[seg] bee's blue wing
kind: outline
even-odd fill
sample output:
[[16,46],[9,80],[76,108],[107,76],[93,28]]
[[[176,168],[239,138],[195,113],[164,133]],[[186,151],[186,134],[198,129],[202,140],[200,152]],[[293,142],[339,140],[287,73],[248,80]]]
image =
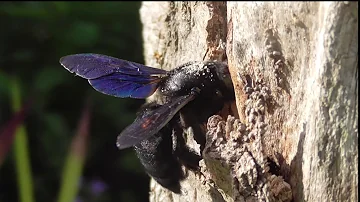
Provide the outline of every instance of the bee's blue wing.
[[167,71],[150,67],[136,63],[104,55],[87,53],[89,54],[76,54],[62,57],[60,60],[62,66],[69,71],[83,78],[88,79],[90,84],[98,91],[105,94],[120,97],[145,98],[151,95],[157,88],[158,82],[161,80],[159,76],[167,73]]
[[146,111],[140,116],[130,125],[126,128],[122,132],[117,139],[117,147],[120,149],[124,149],[130,147],[139,143],[143,140],[147,139],[160,131],[175,115],[178,111],[188,103],[194,99],[196,95],[192,93],[192,94],[181,96],[153,110]]
[[145,98],[153,94],[156,89],[157,89],[158,83],[161,79],[159,77],[149,76],[141,76],[127,75],[119,73],[114,73],[109,75],[94,79],[89,79],[89,83],[91,84],[93,88],[102,93],[116,97]]
[[99,54],[85,53],[87,54],[78,54],[65,56],[60,59],[60,64],[66,69],[72,73],[74,73],[77,75],[86,79],[94,79],[117,72],[129,75],[162,75],[167,73],[167,71],[160,69],[150,67],[140,64],[108,56]]

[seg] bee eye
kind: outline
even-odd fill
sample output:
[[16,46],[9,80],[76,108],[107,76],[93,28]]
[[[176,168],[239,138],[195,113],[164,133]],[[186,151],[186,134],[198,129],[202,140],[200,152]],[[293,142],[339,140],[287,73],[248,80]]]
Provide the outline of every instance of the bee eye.
[[223,96],[221,91],[217,89],[215,92],[217,96],[222,97]]

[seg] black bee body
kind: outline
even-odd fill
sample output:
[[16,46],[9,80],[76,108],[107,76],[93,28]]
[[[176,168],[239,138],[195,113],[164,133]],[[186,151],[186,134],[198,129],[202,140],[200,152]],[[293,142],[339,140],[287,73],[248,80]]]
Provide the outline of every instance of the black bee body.
[[181,168],[181,164],[192,170],[197,170],[201,155],[197,154],[186,146],[185,139],[183,132],[185,128],[192,127],[194,134],[194,138],[200,146],[200,154],[204,147],[205,141],[204,129],[200,126],[212,115],[221,110],[226,102],[234,100],[234,91],[227,65],[220,62],[189,62],[170,71],[162,70],[104,55],[89,53],[91,54],[78,54],[66,56],[60,59],[60,63],[69,71],[88,80],[94,89],[105,94],[118,97],[145,98],[150,96],[157,90],[160,99],[156,102],[145,104],[134,122],[122,131],[117,140],[117,148],[124,149],[133,146],[146,172],[164,187],[176,193],[180,193],[180,181],[185,177]]
[[229,82],[231,83],[228,70],[226,64],[218,62],[189,62],[174,69],[168,73],[167,77],[163,79],[159,86],[162,96],[175,97],[185,95],[190,93],[193,88],[196,87],[200,89],[200,95],[197,97],[206,97],[211,99],[214,95],[220,91],[226,92],[229,91]]
[[[188,169],[196,170],[201,157],[186,147],[182,134],[182,131],[179,127],[179,117],[174,118],[156,134],[148,139],[142,141],[138,144],[134,145],[134,149],[141,163],[148,174],[161,185],[175,193],[180,193],[180,180],[184,179],[184,174],[181,168],[181,164],[185,165]],[[143,114],[155,109],[158,105],[154,105],[154,102],[149,104],[145,104],[144,108],[140,113],[139,118]]]
[[163,128],[155,135],[147,139],[142,141],[134,146],[134,149],[138,157],[146,172],[161,185],[174,192],[179,194],[180,190],[179,180],[183,178],[181,167],[179,161],[175,155],[175,147],[173,139],[174,137],[172,132],[173,130],[170,123]]
[[[230,79],[226,64],[214,62],[189,62],[169,72],[168,77],[162,81],[159,87],[161,96],[165,96],[165,100],[171,101],[175,97],[181,96],[189,94],[195,88],[200,89],[195,99],[184,106],[174,118],[154,136],[141,142],[141,143],[134,146],[137,155],[148,174],[154,178],[159,184],[175,193],[180,193],[180,186],[179,181],[185,177],[181,169],[182,164],[189,169],[197,171],[201,157],[187,147],[182,133],[184,128],[192,127],[195,140],[200,144],[201,152],[205,143],[205,136],[200,124],[206,122],[209,117],[222,109],[224,103],[234,99],[234,94],[231,81],[230,90],[228,84],[230,84],[223,81]],[[151,109],[145,105],[143,112],[153,110],[162,105],[157,105]]]
[[199,122],[203,122],[207,121],[207,118],[217,112],[223,107],[224,101],[234,100],[234,92],[227,65],[220,62],[189,62],[169,72],[169,74],[167,78],[163,80],[159,87],[162,96],[167,96],[169,101],[175,97],[189,94],[194,88],[198,88],[200,91],[194,100],[182,108],[181,111],[184,116],[191,114],[196,116]]

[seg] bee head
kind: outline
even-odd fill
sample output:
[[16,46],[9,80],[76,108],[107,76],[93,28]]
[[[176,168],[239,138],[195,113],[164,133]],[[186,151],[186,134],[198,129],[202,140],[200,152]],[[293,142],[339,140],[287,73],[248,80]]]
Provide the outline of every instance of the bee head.
[[209,62],[209,66],[212,66],[215,71],[216,74],[220,82],[225,86],[228,91],[234,92],[234,89],[228,66],[225,62],[211,61],[213,62]]

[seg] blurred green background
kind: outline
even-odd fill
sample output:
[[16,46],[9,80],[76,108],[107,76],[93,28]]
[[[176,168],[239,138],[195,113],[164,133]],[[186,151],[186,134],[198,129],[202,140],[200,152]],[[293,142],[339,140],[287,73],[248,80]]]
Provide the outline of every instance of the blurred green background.
[[[0,8],[0,142],[0,177],[0,202],[28,201],[47,202],[51,201],[102,202],[115,201],[119,202],[148,201],[149,181],[132,149],[119,151],[115,144],[117,135],[135,119],[137,110],[144,100],[122,99],[101,94],[94,90],[86,80],[69,73],[58,62],[61,56],[78,53],[99,53],[137,62],[143,63],[141,24],[139,17],[140,2],[1,2]],[[32,100],[24,122],[17,122],[14,136],[5,132],[9,126],[8,122],[24,104],[31,99]],[[90,100],[91,105],[85,104]],[[82,123],[82,129],[78,129]]]

